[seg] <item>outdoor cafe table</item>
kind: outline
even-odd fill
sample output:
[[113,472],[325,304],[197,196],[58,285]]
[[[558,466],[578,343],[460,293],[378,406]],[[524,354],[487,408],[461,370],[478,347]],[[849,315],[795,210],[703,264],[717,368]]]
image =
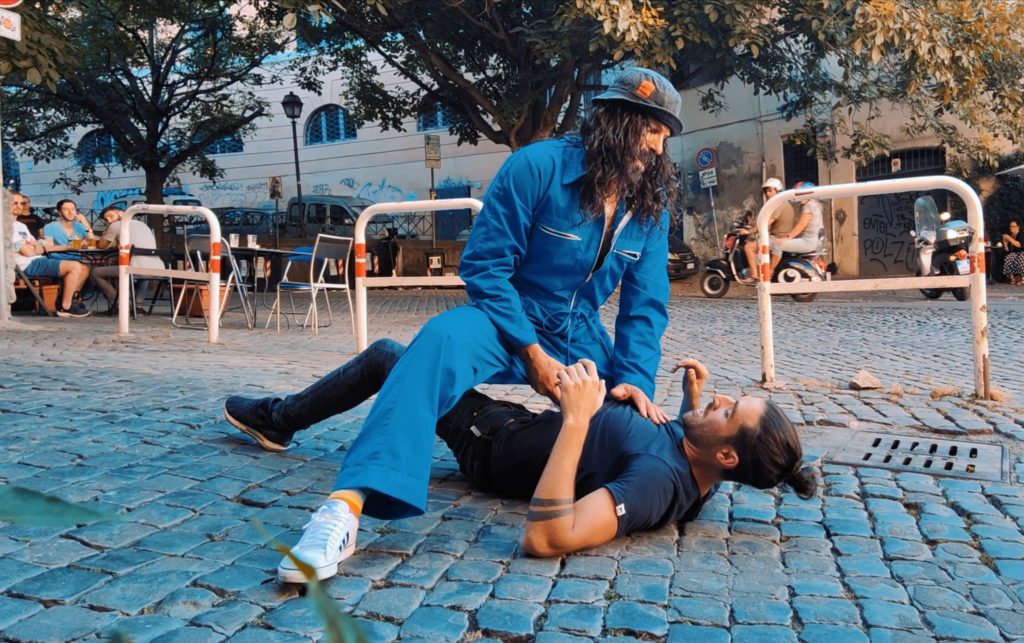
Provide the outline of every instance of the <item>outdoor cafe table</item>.
[[[287,258],[293,256],[312,257],[312,253],[295,249],[284,249],[260,247],[232,247],[231,251],[239,262],[246,264],[247,268],[247,276],[251,276],[251,285],[254,303],[260,302],[268,309],[272,309],[272,303],[267,302],[265,294],[280,281],[283,275],[283,266]],[[264,285],[263,291],[259,290],[259,283],[262,278]],[[254,318],[258,306],[253,305]]]
[[88,264],[93,267],[112,265],[116,265],[117,261],[117,246],[102,249],[98,248],[83,248],[72,250],[61,251],[61,254],[76,254],[80,257],[79,261]]

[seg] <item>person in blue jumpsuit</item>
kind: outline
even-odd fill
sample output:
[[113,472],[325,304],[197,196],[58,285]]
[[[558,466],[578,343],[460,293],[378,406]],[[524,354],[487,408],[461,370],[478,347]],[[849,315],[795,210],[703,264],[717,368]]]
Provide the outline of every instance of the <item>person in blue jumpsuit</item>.
[[[305,533],[315,537],[331,530],[309,529],[317,520],[346,521],[363,513],[384,520],[420,515],[425,510],[436,421],[472,387],[480,383],[529,383],[540,393],[558,401],[557,377],[566,366],[584,358],[592,360],[614,399],[630,401],[644,417],[663,423],[669,419],[653,402],[654,378],[661,356],[660,339],[666,325],[668,204],[672,202],[677,177],[664,149],[665,139],[681,131],[681,97],[666,78],[645,68],[627,68],[606,91],[595,98],[578,136],[536,142],[514,153],[495,175],[464,251],[460,272],[472,303],[434,317],[417,334],[385,382],[357,438],[348,449],[331,497],[344,500],[352,516],[314,516]],[[599,309],[616,289],[620,288],[614,343],[600,322]],[[306,542],[305,536],[292,552],[323,551],[322,542]],[[337,544],[338,561],[351,553],[355,536]]]

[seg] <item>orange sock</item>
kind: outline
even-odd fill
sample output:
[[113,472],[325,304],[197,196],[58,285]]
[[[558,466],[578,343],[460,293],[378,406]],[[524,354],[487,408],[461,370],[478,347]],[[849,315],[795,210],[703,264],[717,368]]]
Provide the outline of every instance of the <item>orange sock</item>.
[[360,517],[365,498],[363,493],[357,490],[342,489],[331,493],[329,497],[330,500],[340,500],[346,503],[355,517]]

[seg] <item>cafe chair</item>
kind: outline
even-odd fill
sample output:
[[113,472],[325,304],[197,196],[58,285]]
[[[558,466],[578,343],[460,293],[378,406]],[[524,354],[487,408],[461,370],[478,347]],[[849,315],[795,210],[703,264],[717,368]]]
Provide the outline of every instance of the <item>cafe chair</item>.
[[47,277],[39,277],[31,278],[26,275],[21,268],[15,264],[15,286],[16,290],[27,289],[34,299],[35,303],[35,311],[47,316],[56,316],[54,311],[47,304],[43,294],[45,286],[50,286],[58,291],[60,284],[60,280]]
[[[241,272],[227,240],[221,239],[221,253],[222,277],[227,273],[226,279],[222,282],[220,308],[218,315],[222,317],[227,310],[232,293],[237,292],[241,301],[241,306],[248,330],[254,329],[254,315],[249,298],[248,286],[241,277]],[[206,300],[203,296],[203,285],[209,282],[204,278],[198,278],[188,284],[183,283],[176,300],[172,321],[175,326],[186,327],[191,325],[188,319],[198,304],[201,308],[205,322],[208,314]],[[184,242],[186,269],[206,273],[211,249],[211,243],[209,235],[187,235]],[[184,322],[179,323],[179,316]]]
[[[295,311],[294,295],[310,295],[310,305],[306,311],[302,326],[311,325],[316,335],[320,327],[330,326],[333,322],[333,312],[329,296],[332,291],[344,291],[347,298],[353,335],[355,334],[354,311],[348,281],[348,264],[353,242],[353,238],[318,234],[311,254],[297,253],[290,255],[281,279],[277,286],[277,294],[270,315],[276,315],[278,333],[282,312],[282,293],[287,293],[293,316],[300,314]],[[321,292],[325,301],[328,314],[328,323],[321,326],[317,299]],[[265,327],[269,328],[270,322],[269,316]]]
[[[173,281],[171,277],[161,276],[135,275],[131,274],[132,284],[130,291],[132,299],[131,309],[133,318],[137,317],[136,313],[148,304],[144,314],[151,315],[157,302],[165,300],[172,313],[174,308],[173,289]],[[147,267],[168,269],[172,267],[172,261],[173,252],[169,249],[157,249],[139,248],[133,245],[130,250],[133,263],[136,257],[158,257],[161,265],[157,266],[155,262]],[[149,290],[148,299],[142,306],[137,303],[141,291],[141,299],[146,301],[147,295],[145,290]],[[141,262],[141,266],[150,262]]]

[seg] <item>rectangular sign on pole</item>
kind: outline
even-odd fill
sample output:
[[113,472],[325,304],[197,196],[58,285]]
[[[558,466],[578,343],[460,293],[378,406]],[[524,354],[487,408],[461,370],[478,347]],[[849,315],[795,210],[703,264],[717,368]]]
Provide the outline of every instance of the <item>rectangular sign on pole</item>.
[[425,167],[432,169],[439,169],[441,160],[440,136],[435,134],[424,135],[425,157]]
[[21,41],[21,19],[20,15],[11,11],[0,9],[0,37],[2,37],[18,41]]
[[701,170],[699,174],[701,187],[704,188],[709,188],[717,185],[717,173],[715,168],[709,168],[711,169]]

